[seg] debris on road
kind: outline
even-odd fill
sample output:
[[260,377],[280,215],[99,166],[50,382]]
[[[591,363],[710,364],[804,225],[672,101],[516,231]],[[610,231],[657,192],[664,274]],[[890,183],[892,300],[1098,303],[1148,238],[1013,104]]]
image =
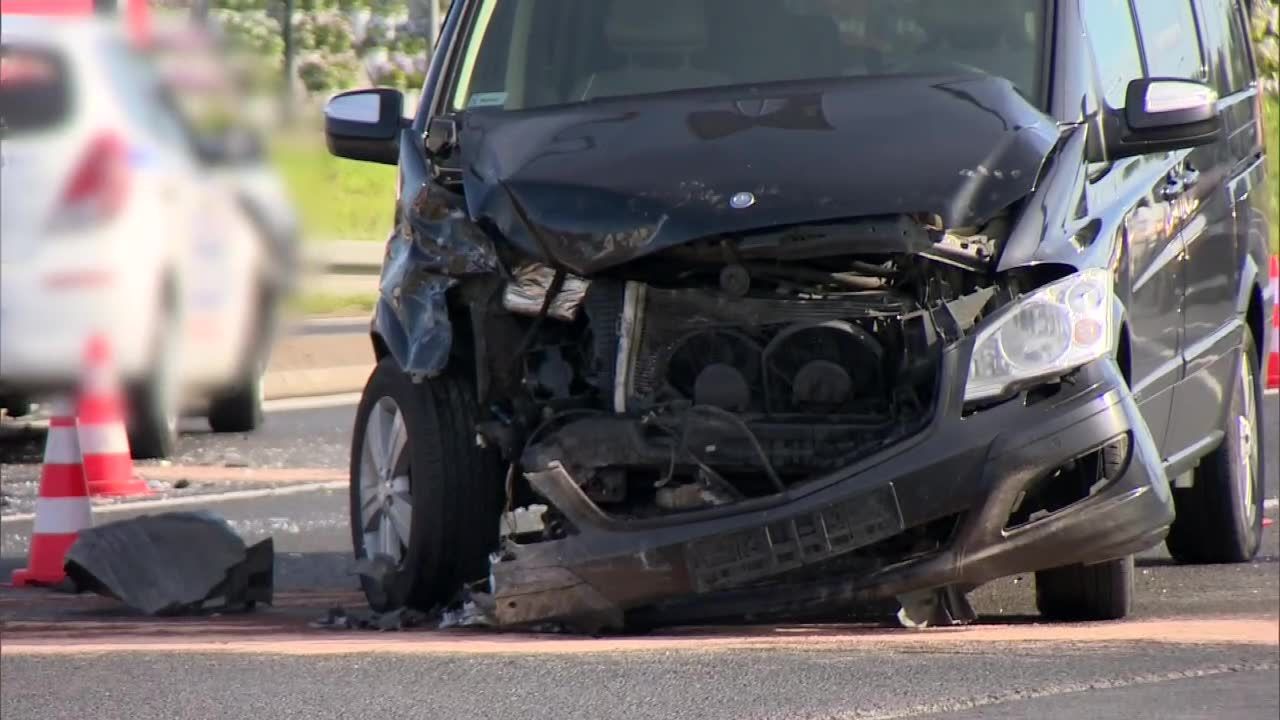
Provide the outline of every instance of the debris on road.
[[902,627],[912,629],[965,625],[976,621],[977,616],[963,591],[953,586],[937,589],[922,590],[904,594],[898,598],[901,605],[896,617]]
[[423,627],[430,624],[431,619],[428,614],[409,608],[401,608],[384,613],[369,611],[350,613],[340,606],[330,609],[324,618],[309,623],[309,627],[317,629],[338,630],[356,630],[397,631]]
[[439,625],[439,629],[464,628],[487,628],[496,627],[498,623],[494,617],[495,603],[492,595],[485,593],[476,593],[465,591],[460,605],[443,611]]
[[144,516],[86,529],[67,553],[66,570],[79,592],[89,591],[114,598],[149,615],[171,615],[216,610],[252,609],[257,603],[271,604],[273,592],[274,548],[270,538],[249,548],[225,520],[208,512],[184,512]]

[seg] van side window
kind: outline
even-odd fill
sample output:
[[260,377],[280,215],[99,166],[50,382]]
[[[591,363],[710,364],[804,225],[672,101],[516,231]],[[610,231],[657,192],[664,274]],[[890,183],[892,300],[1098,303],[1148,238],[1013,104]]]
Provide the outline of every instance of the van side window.
[[1248,38],[1245,32],[1237,0],[1200,0],[1206,32],[1211,41],[1207,43],[1215,57],[1212,81],[1220,96],[1227,96],[1243,90],[1253,81],[1253,71],[1247,51]]
[[1082,0],[1082,12],[1105,102],[1110,108],[1119,109],[1124,107],[1128,83],[1145,76],[1134,23],[1128,0]]
[[1204,62],[1194,14],[1189,0],[1134,0],[1138,24],[1149,73],[1152,77],[1169,77],[1199,80],[1204,78]]

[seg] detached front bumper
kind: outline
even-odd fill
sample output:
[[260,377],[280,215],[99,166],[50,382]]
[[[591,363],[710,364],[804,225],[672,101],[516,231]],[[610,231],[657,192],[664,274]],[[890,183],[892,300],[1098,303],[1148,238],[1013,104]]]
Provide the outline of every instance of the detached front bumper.
[[[694,604],[734,614],[800,611],[862,603],[932,588],[957,587],[966,590],[999,577],[1082,562],[1113,559],[1149,548],[1163,539],[1174,516],[1170,489],[1156,448],[1115,364],[1107,359],[1081,369],[1053,395],[1033,402],[1021,397],[966,416],[963,407],[964,343],[944,354],[938,412],[926,431],[854,466],[778,495],[658,520],[622,521],[603,514],[558,465],[530,476],[531,482],[567,519],[577,532],[565,539],[526,545],[508,544],[490,569],[496,616],[501,625],[592,618],[598,626],[618,625],[627,611],[673,609]],[[1058,468],[1118,441],[1128,448],[1121,472],[1071,505],[1010,527],[1010,515],[1022,496]],[[841,562],[917,527],[955,519],[947,540],[932,551],[859,566]]]

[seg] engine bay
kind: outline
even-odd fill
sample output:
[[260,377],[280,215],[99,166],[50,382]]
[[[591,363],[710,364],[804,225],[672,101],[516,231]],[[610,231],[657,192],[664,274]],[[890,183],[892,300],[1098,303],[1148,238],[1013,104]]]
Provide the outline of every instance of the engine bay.
[[[974,324],[997,291],[982,285],[982,274],[960,254],[850,253],[850,233],[830,228],[791,228],[684,246],[625,266],[623,271],[585,279],[535,263],[520,264],[481,310],[472,305],[483,397],[493,417],[479,428],[482,440],[500,447],[509,465],[509,503],[540,502],[520,480],[555,466],[568,473],[599,510],[618,519],[650,518],[719,506],[782,492],[842,468],[921,432],[933,416],[942,348]],[[972,241],[951,238],[951,246],[981,247],[985,237],[975,234]],[[905,221],[897,219],[880,226],[900,229]],[[918,223],[913,232],[931,232]]]

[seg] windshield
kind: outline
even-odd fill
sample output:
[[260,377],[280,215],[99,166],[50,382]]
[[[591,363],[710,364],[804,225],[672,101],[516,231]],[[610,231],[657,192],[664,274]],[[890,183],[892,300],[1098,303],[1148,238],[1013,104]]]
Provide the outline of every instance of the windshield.
[[679,90],[829,78],[975,72],[1007,77],[1029,101],[1042,106],[1046,0],[479,0],[471,18],[470,31],[450,98],[453,110],[488,108],[516,110]]

